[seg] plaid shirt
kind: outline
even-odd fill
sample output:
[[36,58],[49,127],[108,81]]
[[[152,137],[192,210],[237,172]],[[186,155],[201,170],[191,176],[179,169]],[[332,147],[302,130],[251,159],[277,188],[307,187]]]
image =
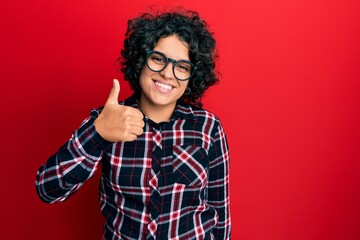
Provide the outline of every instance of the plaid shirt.
[[[41,199],[46,202],[53,203],[63,201],[77,191],[86,180],[93,176],[99,164],[102,163],[102,175],[99,190],[99,199],[102,213],[106,218],[104,239],[226,239],[230,239],[231,225],[229,203],[229,155],[226,137],[220,122],[214,115],[202,109],[179,103],[169,121],[158,124],[145,117],[144,133],[132,142],[120,142],[112,143],[105,140],[96,132],[93,122],[102,110],[93,110],[90,115],[73,134],[70,140],[40,168],[37,174],[36,185],[37,191]],[[120,104],[139,108],[133,95]]]

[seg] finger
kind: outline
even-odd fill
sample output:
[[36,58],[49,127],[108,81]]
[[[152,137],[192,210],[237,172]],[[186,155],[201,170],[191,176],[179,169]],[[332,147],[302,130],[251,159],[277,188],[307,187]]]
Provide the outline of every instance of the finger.
[[108,98],[106,102],[106,104],[118,104],[118,99],[120,91],[120,85],[118,80],[116,79],[114,79],[113,82],[113,86],[111,90]]
[[133,111],[131,113],[132,116],[138,118],[143,119],[144,117],[143,113],[139,110],[134,108],[133,107]]
[[129,136],[127,136],[126,140],[122,141],[125,142],[129,142],[137,140],[137,135],[133,134],[129,134]]
[[134,126],[131,128],[131,133],[136,135],[139,136],[143,133],[143,128],[142,127]]
[[131,123],[131,126],[129,127],[133,128],[134,127],[143,129],[144,126],[143,125],[141,122],[135,122]]
[[138,127],[143,128],[145,125],[144,121],[141,119],[136,119],[138,120],[134,119],[133,121],[133,125]]

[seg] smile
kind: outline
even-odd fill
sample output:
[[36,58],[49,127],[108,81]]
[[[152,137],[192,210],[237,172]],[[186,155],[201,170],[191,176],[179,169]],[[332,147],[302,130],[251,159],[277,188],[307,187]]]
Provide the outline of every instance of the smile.
[[158,82],[156,80],[155,85],[157,86],[162,90],[167,92],[171,90],[172,88],[172,86]]

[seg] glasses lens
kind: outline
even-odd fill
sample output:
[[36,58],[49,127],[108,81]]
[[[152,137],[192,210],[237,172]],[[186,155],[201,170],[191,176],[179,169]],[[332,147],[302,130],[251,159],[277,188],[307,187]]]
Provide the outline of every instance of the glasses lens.
[[175,77],[181,80],[185,80],[189,79],[193,70],[191,63],[184,61],[178,61],[174,67],[174,71]]
[[166,66],[166,57],[161,54],[155,52],[151,52],[153,53],[150,53],[147,59],[147,64],[149,68],[153,71],[159,71],[163,70]]

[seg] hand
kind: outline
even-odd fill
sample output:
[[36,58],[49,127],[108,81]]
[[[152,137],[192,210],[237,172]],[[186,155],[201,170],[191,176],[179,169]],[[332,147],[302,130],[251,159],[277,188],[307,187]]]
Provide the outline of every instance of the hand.
[[120,91],[120,85],[117,79],[114,79],[113,84],[111,91],[102,111],[94,123],[96,131],[106,140],[110,142],[118,142],[135,141],[139,135],[143,133],[144,122],[143,119],[143,114],[139,110],[132,107],[122,105],[118,104],[118,98]]

